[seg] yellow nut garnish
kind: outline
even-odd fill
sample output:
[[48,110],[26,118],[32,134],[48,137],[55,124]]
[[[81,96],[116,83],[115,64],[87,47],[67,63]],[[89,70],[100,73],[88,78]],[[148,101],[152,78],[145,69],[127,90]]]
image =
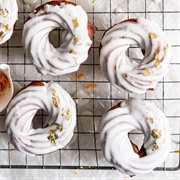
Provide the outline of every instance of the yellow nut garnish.
[[61,115],[64,116],[68,121],[71,117],[71,112],[69,108]]
[[0,31],[0,36],[1,38],[4,34],[4,32],[2,31]]
[[151,71],[150,70],[146,68],[145,71],[146,72],[142,75],[146,76],[150,76],[151,75]]
[[72,50],[68,53],[75,54],[79,54],[74,50]]
[[158,139],[162,136],[161,131],[162,130],[154,129],[153,128],[152,133],[153,138]]
[[4,24],[5,31],[11,30],[10,29],[10,25],[8,24]]
[[5,36],[3,31],[0,31],[0,41],[4,41],[3,40]]
[[158,53],[156,52],[155,51],[154,57],[155,55],[156,65],[157,70],[163,69],[162,68],[162,66],[160,61],[158,57]]
[[78,65],[78,58],[74,57],[73,57],[75,61],[75,64]]
[[54,97],[56,94],[56,90],[53,88],[52,90],[51,88],[52,94]]
[[49,141],[51,141],[52,146],[53,145],[56,145],[56,139],[58,139],[58,135],[56,134],[54,130],[50,130],[50,135],[47,137]]
[[77,37],[75,38],[74,39],[74,43],[77,44],[80,40],[81,39]]
[[151,151],[154,151],[160,148],[159,147],[155,142],[154,144],[151,149],[153,150]]
[[79,21],[77,17],[76,18],[72,20],[74,26],[76,29],[79,25]]
[[159,36],[155,33],[150,33],[149,36],[151,38],[157,38]]
[[54,125],[57,127],[55,128],[61,132],[63,131],[63,124],[54,123]]
[[146,117],[146,120],[149,120],[152,125],[154,121],[152,117]]
[[8,16],[9,12],[6,8],[4,8],[1,13],[1,16],[4,18]]
[[163,69],[162,68],[162,66],[160,62],[158,62],[160,61],[156,62],[156,66],[157,70]]
[[60,104],[60,100],[59,97],[52,97],[53,103],[56,108],[58,108]]

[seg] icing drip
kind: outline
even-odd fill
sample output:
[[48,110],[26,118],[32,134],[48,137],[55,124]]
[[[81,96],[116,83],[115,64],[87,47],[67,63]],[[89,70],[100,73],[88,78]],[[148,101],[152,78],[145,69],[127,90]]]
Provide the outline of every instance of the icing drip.
[[[164,77],[167,72],[170,61],[171,55],[171,50],[169,41],[167,37],[157,24],[148,20],[141,18],[131,19],[122,22],[113,26],[113,27],[106,31],[101,42],[100,51],[100,63],[101,69],[106,78],[117,88],[123,92],[136,93],[140,94],[144,93],[149,89],[154,89],[154,88],[159,80]],[[126,53],[127,49],[132,45],[140,47],[144,55],[144,59],[134,59],[127,56]]]
[[[167,156],[170,150],[170,146],[171,142],[170,137],[170,131],[169,126],[167,120],[162,112],[155,106],[147,101],[135,99],[131,99],[126,101],[122,101],[119,105],[109,111],[103,116],[101,124],[100,137],[101,144],[104,155],[108,162],[112,163],[120,172],[131,175],[144,173],[148,173],[163,162]],[[140,150],[138,150],[137,146],[130,141],[128,137],[128,133],[134,130],[139,130],[143,133],[144,137],[144,141],[142,146]],[[153,119],[153,124],[148,120],[149,116]]]
[[[30,60],[35,64],[39,72],[43,74],[58,75],[66,74],[75,71],[79,68],[80,64],[84,62],[87,58],[89,49],[92,43],[91,39],[93,28],[94,28],[88,21],[86,12],[80,6],[65,2],[55,2],[55,1],[37,8],[34,12],[30,14],[30,19],[25,23],[23,31],[23,43],[25,51]],[[53,30],[59,28],[63,29],[61,39],[62,43],[59,48],[55,48],[49,41],[49,33]],[[90,29],[86,26],[91,25]],[[91,31],[89,35],[88,28],[90,32]],[[55,5],[52,4],[55,3]]]
[[18,9],[16,0],[0,0],[0,44],[2,44],[9,40],[12,35],[15,23],[18,18]]
[[[7,113],[7,117],[5,122],[8,134],[10,136],[11,142],[18,150],[27,155],[41,155],[49,153],[54,151],[67,145],[70,140],[71,140],[76,123],[76,114],[75,103],[66,91],[62,89],[60,85],[52,82],[47,83],[35,82],[37,83],[32,83],[19,92],[11,102],[8,108]],[[43,109],[45,111],[49,114],[49,119],[45,128],[34,129],[32,123],[34,116],[39,109]],[[53,100],[54,95],[60,100],[60,104],[56,105]],[[64,113],[64,109],[68,110],[66,116],[61,115]]]

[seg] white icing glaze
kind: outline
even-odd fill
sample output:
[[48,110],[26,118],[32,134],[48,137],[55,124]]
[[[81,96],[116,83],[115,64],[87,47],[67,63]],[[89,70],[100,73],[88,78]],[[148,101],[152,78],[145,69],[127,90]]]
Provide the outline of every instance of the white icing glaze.
[[9,40],[13,32],[14,26],[15,23],[18,18],[18,10],[17,1],[15,0],[0,0],[0,32],[3,33],[0,37],[0,44],[2,44]]
[[[81,8],[81,6],[61,3],[60,6],[53,6],[48,4],[44,6],[44,8],[36,12],[30,14],[31,19],[26,22],[24,26],[23,35],[23,42],[25,51],[27,55],[30,59],[36,66],[39,72],[43,74],[58,75],[66,74],[77,70],[82,62],[84,62],[87,58],[89,49],[92,42],[88,35],[87,23],[88,21],[86,12]],[[61,39],[62,43],[59,48],[55,48],[49,41],[49,34],[52,30],[59,28],[63,28],[62,39]],[[77,18],[79,26],[75,28],[73,21]],[[79,38],[79,40],[76,44],[74,41],[75,38]],[[72,51],[76,52],[76,54],[70,53]]]
[[[75,103],[67,92],[59,85],[50,81],[49,83],[44,83],[43,82],[44,86],[31,85],[19,92],[11,102],[7,110],[7,117],[5,123],[7,130],[9,136],[12,143],[18,150],[27,155],[32,155],[30,156],[46,154],[54,151],[67,145],[72,138],[74,129],[76,125],[76,112]],[[45,111],[49,114],[49,119],[46,127],[42,128],[34,129],[32,126],[34,116],[39,109],[43,109]],[[55,140],[56,144],[52,144],[48,137],[50,134],[50,130],[54,130],[59,137]],[[55,107],[55,106],[52,100],[54,89],[55,91],[55,96],[59,98],[60,102],[59,107]],[[71,114],[69,120],[67,118],[64,114],[69,108]],[[55,123],[63,126],[62,131],[57,130]]]
[[[102,148],[105,158],[117,168],[120,172],[131,175],[144,173],[148,173],[163,162],[168,154],[170,150],[170,146],[171,142],[170,137],[170,131],[169,126],[167,120],[161,110],[154,105],[147,101],[135,99],[131,99],[126,101],[122,101],[120,104],[121,107],[109,111],[103,116],[101,124],[100,137]],[[146,150],[146,156],[140,158],[139,155],[134,152],[132,146],[128,137],[128,133],[134,130],[140,130],[144,135],[144,145],[143,145]],[[161,131],[161,137],[156,139],[152,135],[152,129],[157,129]],[[151,150],[155,142],[158,145],[159,149]],[[153,123],[148,120],[150,117],[153,119]]]
[[[171,55],[171,50],[169,41],[167,37],[157,24],[148,20],[141,18],[137,18],[136,22],[129,21],[125,21],[115,25],[106,32],[103,38],[101,43],[102,47],[100,53],[100,61],[101,69],[106,78],[117,88],[123,92],[128,92],[141,94],[146,92],[147,89],[154,88],[159,80],[164,77],[167,72],[170,61]],[[145,54],[143,60],[130,58],[126,54],[126,50],[132,45],[136,45],[145,50]],[[162,68],[158,67],[155,57],[156,52],[159,54],[157,56],[160,61],[160,65]],[[154,38],[150,38],[150,33],[155,33],[158,37]],[[146,75],[146,70],[150,71],[151,75]]]

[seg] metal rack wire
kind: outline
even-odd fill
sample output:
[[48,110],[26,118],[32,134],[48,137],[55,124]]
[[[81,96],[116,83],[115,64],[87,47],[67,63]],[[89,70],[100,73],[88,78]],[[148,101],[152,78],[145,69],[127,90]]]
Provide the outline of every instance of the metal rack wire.
[[[100,119],[103,113],[111,107],[118,101],[128,98],[130,96],[122,94],[115,96],[116,91],[109,83],[106,79],[97,77],[99,72],[98,51],[97,43],[95,43],[96,35],[95,35],[91,52],[87,61],[81,65],[81,67],[79,71],[70,75],[67,77],[49,77],[38,74],[31,63],[27,59],[23,51],[21,40],[22,27],[29,13],[27,7],[21,2],[19,14],[19,18],[20,23],[16,25],[12,39],[1,47],[0,48],[2,59],[1,57],[0,62],[6,63],[10,65],[14,82],[18,82],[24,86],[34,80],[40,80],[45,81],[52,80],[61,84],[70,94],[74,94],[74,100],[78,100],[77,92],[86,85],[92,83],[96,83],[100,86],[106,86],[109,92],[104,94],[99,94],[97,89],[91,89],[91,96],[83,99],[89,101],[89,103],[86,107],[77,108],[78,119],[77,122],[77,130],[74,137],[78,137],[74,141],[71,146],[66,147],[51,154],[38,157],[27,157],[14,150],[14,149],[7,139],[7,134],[4,126],[5,112],[0,113],[0,168],[40,169],[102,169],[116,169],[108,163],[107,164],[103,158],[98,139],[99,132],[98,131],[98,127]],[[162,11],[148,11],[147,4],[148,0],[144,0],[144,11],[133,11],[130,9],[130,5],[133,0],[124,0],[127,4],[127,9],[123,14],[128,18],[137,13],[147,18],[148,14],[157,14],[162,16],[162,29],[166,32],[170,31],[179,33],[180,38],[180,28],[165,28],[165,15],[176,14],[180,19],[180,4],[179,6],[179,10],[169,10],[165,9],[166,0],[162,0]],[[159,82],[159,87],[161,90],[161,96],[153,97],[147,94],[141,97],[144,99],[157,102],[164,112],[167,102],[177,103],[177,111],[179,110],[180,104],[180,97],[166,97],[166,88],[170,87],[172,84],[180,88],[180,78],[170,80],[164,79]],[[170,115],[165,113],[170,123],[174,122],[175,125],[172,130],[172,138],[177,146],[175,148],[180,149],[180,114]],[[155,170],[167,171],[172,171],[180,169],[180,154],[172,150],[169,156],[172,162],[176,160],[176,163],[164,162],[161,166],[156,168]],[[86,13],[91,17],[92,23],[96,26],[95,17],[97,15],[109,14],[109,25],[112,26],[112,20],[115,14],[112,10],[112,0],[106,0],[109,6],[109,11],[105,12],[96,12],[95,7],[92,8],[92,11]],[[73,81],[72,77],[77,75],[80,71],[85,71],[88,69],[90,72],[88,79]],[[41,111],[40,111],[35,115],[41,124],[38,126],[43,126],[43,121],[48,115]],[[172,44],[172,48],[173,48],[180,53],[180,40],[178,44]],[[180,67],[180,61],[170,63],[170,66]],[[89,127],[84,130],[81,125],[88,123]],[[106,30],[98,28],[97,33],[101,34]],[[81,114],[85,111],[89,111],[93,114]],[[78,0],[72,1],[78,4]],[[58,37],[60,37],[60,31],[58,31]],[[57,46],[61,43],[58,41]],[[101,0],[96,0],[95,3]],[[100,109],[96,108],[102,106]],[[32,74],[32,69],[34,73]]]

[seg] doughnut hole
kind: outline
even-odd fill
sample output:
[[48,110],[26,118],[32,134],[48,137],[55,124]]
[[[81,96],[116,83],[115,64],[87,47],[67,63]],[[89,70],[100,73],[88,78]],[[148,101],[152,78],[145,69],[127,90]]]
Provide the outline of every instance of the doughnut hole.
[[62,31],[64,30],[60,29],[56,29],[52,30],[49,34],[49,40],[52,45],[56,48],[60,47],[62,42]]
[[137,146],[138,150],[139,151],[142,147],[144,143],[144,134],[139,130],[133,130],[129,132],[128,135],[129,139],[133,144]]
[[72,34],[66,29],[64,29],[60,27],[60,28],[53,29],[49,34],[49,42],[56,48],[63,47],[61,46],[66,46],[72,39]]
[[130,45],[130,47],[126,50],[125,55],[126,53],[127,57],[131,58],[130,59],[135,61],[139,64],[143,61],[144,57],[145,51],[144,49],[140,49],[142,48],[136,45]]
[[41,129],[47,126],[47,123],[49,118],[49,114],[45,111],[43,109],[39,109],[34,116],[32,120],[32,128],[35,129],[41,128]]

